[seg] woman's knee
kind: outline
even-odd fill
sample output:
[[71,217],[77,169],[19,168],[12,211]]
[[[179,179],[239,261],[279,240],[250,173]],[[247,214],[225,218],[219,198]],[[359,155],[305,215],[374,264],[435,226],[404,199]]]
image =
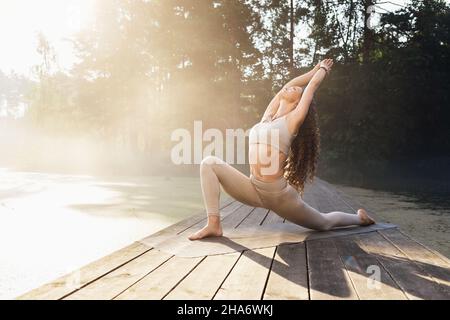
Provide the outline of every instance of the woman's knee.
[[316,230],[321,231],[328,231],[332,229],[332,224],[327,221],[324,222],[326,223],[320,224],[316,227]]
[[306,213],[303,217],[305,224],[304,226],[310,229],[318,231],[328,231],[332,229],[333,227],[333,221],[330,216],[310,207],[309,205],[305,205],[303,210],[305,210],[302,212]]
[[218,157],[209,155],[211,156],[207,156],[201,161],[200,166],[210,166],[216,164],[220,159]]
[[300,201],[300,211],[304,213],[304,218],[310,226],[310,228],[319,231],[327,231],[333,228],[333,222],[330,216],[312,207],[304,201]]
[[319,231],[328,231],[332,229],[333,227],[333,223],[332,219],[325,214],[323,213],[321,213],[322,218],[321,218],[319,223],[316,224],[316,228],[315,229]]
[[200,169],[201,171],[206,169],[209,168],[213,169],[215,165],[222,163],[222,160],[219,158],[215,156],[211,156],[211,155],[206,157],[201,161],[200,165]]

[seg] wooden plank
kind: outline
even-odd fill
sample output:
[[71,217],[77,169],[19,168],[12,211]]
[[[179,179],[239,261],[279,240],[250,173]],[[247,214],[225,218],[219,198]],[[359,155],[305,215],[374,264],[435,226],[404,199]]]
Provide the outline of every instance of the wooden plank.
[[320,189],[322,196],[322,202],[326,202],[326,211],[323,212],[325,212],[338,211],[350,213],[356,213],[356,210],[345,202],[322,181],[318,179],[317,184],[317,188]]
[[449,299],[448,295],[443,292],[438,283],[435,282],[430,275],[421,268],[415,262],[410,260],[399,250],[377,232],[357,236],[357,243],[367,252],[376,258],[396,283],[405,293],[409,299]]
[[356,242],[354,236],[348,237],[335,238],[335,244],[338,250],[340,256],[348,272],[359,298],[363,300],[376,300],[380,299],[387,300],[389,299],[400,300],[408,299],[403,292],[393,280],[387,271],[383,267],[376,258],[364,251]]
[[235,228],[251,213],[254,209],[255,208],[247,205],[243,205],[240,207],[231,214],[224,218],[222,222],[222,227],[225,228]]
[[386,230],[380,231],[380,234],[390,241],[395,246],[404,254],[412,260],[424,263],[443,267],[444,268],[448,268],[450,264],[449,260],[443,256],[437,253],[433,250],[418,242],[412,239],[397,229],[390,229]]
[[338,189],[331,184],[323,180],[318,178],[317,181],[317,186],[325,196],[326,208],[323,212],[335,211],[339,211],[351,213],[356,213],[359,208],[365,208],[368,213],[378,222],[382,221],[377,215],[372,212],[369,208],[365,207],[351,199],[349,200],[348,196]]
[[243,204],[237,201],[234,201],[232,204],[221,210],[220,215],[221,213],[221,221],[222,221],[228,216],[232,214],[236,211],[243,206]]
[[[320,179],[317,179],[317,183],[316,200],[318,204],[317,209],[323,213],[329,213],[335,211],[339,211],[348,213],[357,215],[356,214],[355,210],[339,199],[341,198],[336,197],[330,189],[325,185],[323,183]],[[372,228],[376,229],[379,228],[383,228],[388,227],[384,224],[379,223],[365,228]],[[333,231],[337,231],[339,229],[333,229]],[[391,225],[392,228],[395,225]],[[369,231],[368,229],[365,231]]]
[[[223,209],[222,208],[220,214],[221,218],[221,222],[222,221],[228,217],[228,220],[230,215],[233,215],[241,210],[244,205],[243,203],[236,201],[235,200],[232,204]],[[198,224],[191,226],[189,229],[191,229],[198,226]],[[188,230],[188,229],[187,229],[177,233],[179,234]],[[203,223],[206,222],[206,217],[205,220],[201,222]]]
[[325,189],[324,188],[320,186],[320,182],[318,180],[315,184],[314,189],[312,195],[314,200],[316,204],[316,209],[323,213],[328,213],[326,212],[334,211],[334,209],[329,200],[328,201],[328,196]]
[[235,253],[219,255],[208,256],[183,280],[163,299],[172,300],[174,299],[179,300],[212,299],[215,294],[241,255],[241,252],[235,252]]
[[303,196],[303,200],[312,207],[317,209],[318,207],[315,196],[315,190],[317,187],[317,183],[315,180],[312,184],[308,184],[306,188],[305,186],[305,191]]
[[335,186],[326,181],[319,179],[319,183],[326,186],[330,190],[342,201],[348,206],[351,208],[353,212],[358,212],[356,211],[360,208],[364,208],[369,214],[372,217],[377,221],[382,221],[382,219],[374,212],[369,208],[365,206],[359,201],[355,198],[351,197]]
[[334,210],[337,210],[347,212],[355,212],[356,214],[356,208],[353,207],[338,194],[337,191],[332,185],[325,181],[321,179],[317,179],[317,187],[321,192],[323,194],[328,198],[335,208]]
[[111,300],[158,267],[160,265],[173,256],[156,250],[151,250],[101,278],[70,295],[64,299],[71,300]]
[[251,213],[236,227],[255,227],[255,228],[259,227],[262,223],[268,212],[268,209],[258,207],[251,211]]
[[263,225],[266,225],[276,223],[280,223],[284,222],[284,218],[283,218],[274,212],[270,210],[263,222]]
[[241,300],[245,299],[252,300],[258,300],[262,298],[263,293],[266,283],[269,271],[275,251],[275,247],[267,248],[253,250],[255,251],[248,250],[243,253],[231,272],[225,280],[217,293],[214,297],[215,300],[223,300],[234,299]]
[[296,224],[286,219],[285,218],[284,223],[287,224],[296,225]]
[[320,240],[306,241],[309,274],[310,296],[311,300],[323,300],[346,299],[359,299],[345,267],[339,256],[336,246],[334,244],[335,239],[322,239]]
[[395,229],[393,230],[385,230],[378,232],[390,242],[407,257],[419,265],[419,267],[432,277],[440,286],[443,292],[450,298],[450,270],[449,265],[443,257],[437,255],[432,251],[417,242],[412,240]]
[[41,300],[52,300],[61,299],[66,296],[85,286],[103,276],[150,250],[150,248],[137,242],[117,251],[67,275],[61,277],[55,280],[29,292],[19,297],[20,300],[30,300],[34,299]]
[[416,242],[416,243],[430,251],[435,255],[441,259],[447,266],[450,266],[450,259],[439,252],[425,245],[414,238],[413,238],[404,232],[402,230],[398,229],[398,232],[402,234],[406,237],[412,241]]
[[277,299],[290,300],[309,300],[308,279],[306,260],[306,251],[304,242],[297,244],[288,244],[277,246],[275,257],[273,261],[267,284],[263,298],[265,300]]
[[162,299],[201,262],[204,257],[196,258],[183,258],[174,256],[156,269],[116,297],[117,300],[151,300]]

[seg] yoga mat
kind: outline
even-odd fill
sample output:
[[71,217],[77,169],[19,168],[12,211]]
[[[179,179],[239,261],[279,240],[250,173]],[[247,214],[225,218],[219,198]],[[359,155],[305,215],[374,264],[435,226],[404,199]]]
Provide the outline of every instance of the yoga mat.
[[280,222],[261,226],[242,227],[234,228],[224,228],[223,233],[223,237],[212,237],[194,241],[190,241],[187,237],[192,233],[202,228],[203,225],[191,228],[179,234],[174,234],[168,237],[163,238],[150,236],[139,241],[148,246],[161,251],[181,257],[200,257],[210,255],[217,255],[252,249],[271,247],[287,243],[298,243],[303,241],[364,233],[391,228],[396,228],[396,225],[383,223],[379,223],[365,227],[358,226],[341,228],[328,231],[315,231],[290,223],[284,223]]

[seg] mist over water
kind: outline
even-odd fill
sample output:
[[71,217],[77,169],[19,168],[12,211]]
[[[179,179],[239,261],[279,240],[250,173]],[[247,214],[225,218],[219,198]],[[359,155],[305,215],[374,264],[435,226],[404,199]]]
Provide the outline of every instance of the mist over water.
[[91,262],[191,215],[203,210],[199,178],[172,178],[157,176],[127,177],[113,177],[13,171],[6,168],[0,168],[0,250],[2,254],[0,258],[0,298],[11,298]]

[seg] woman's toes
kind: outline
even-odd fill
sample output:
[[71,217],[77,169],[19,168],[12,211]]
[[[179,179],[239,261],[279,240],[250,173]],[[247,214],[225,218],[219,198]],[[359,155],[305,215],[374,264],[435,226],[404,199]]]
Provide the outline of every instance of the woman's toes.
[[192,234],[187,238],[190,240],[195,240],[200,239],[200,237],[199,232],[195,232],[197,233]]
[[375,224],[375,222],[367,213],[365,209],[359,209],[358,211],[358,215],[360,218],[362,223],[361,225],[365,226]]
[[209,237],[218,236],[222,236],[222,231],[221,227],[215,227],[205,226],[205,227],[198,231],[188,237],[189,240],[197,240]]

